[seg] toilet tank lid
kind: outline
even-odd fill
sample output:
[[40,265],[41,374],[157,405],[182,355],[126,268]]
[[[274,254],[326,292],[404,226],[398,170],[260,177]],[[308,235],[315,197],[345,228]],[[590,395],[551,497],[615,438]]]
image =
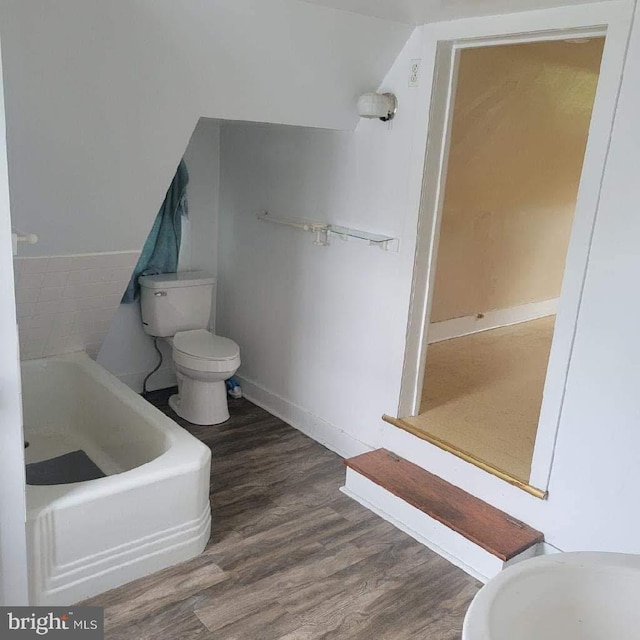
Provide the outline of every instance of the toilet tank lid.
[[138,279],[140,286],[153,289],[163,289],[175,287],[182,287],[208,285],[215,284],[216,280],[214,276],[204,271],[181,271],[183,272],[141,276]]

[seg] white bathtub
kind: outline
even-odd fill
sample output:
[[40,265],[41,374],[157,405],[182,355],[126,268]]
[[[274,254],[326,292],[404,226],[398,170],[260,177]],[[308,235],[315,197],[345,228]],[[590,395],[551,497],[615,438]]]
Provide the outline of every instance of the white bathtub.
[[65,485],[27,486],[27,525],[30,579],[30,597],[32,605],[69,605],[202,553],[209,538],[211,522],[209,496],[210,452],[207,447],[132,391],[83,353],[22,362],[25,439],[31,444],[25,451],[27,462],[36,462],[81,449],[106,473],[106,477]]

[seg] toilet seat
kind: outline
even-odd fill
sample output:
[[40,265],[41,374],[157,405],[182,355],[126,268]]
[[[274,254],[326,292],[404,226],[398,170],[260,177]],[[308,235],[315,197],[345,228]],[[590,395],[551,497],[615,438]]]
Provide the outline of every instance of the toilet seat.
[[233,341],[227,338],[215,335],[208,331],[201,329],[177,332],[172,340],[173,352],[173,358],[176,364],[195,371],[223,372],[231,369],[236,370],[240,364],[240,350],[238,345]]

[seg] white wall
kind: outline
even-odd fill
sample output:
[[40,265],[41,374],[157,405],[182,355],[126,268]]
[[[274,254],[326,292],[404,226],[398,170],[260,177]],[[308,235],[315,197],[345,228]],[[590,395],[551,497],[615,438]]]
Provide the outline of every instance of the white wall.
[[[220,184],[220,139],[221,123],[217,120],[202,118],[198,123],[192,135],[184,156],[190,176],[188,191],[189,205],[189,217],[183,221],[183,234],[179,270],[203,270],[217,277],[218,263],[218,239]],[[211,316],[210,327],[215,330],[216,306],[216,295],[214,295]]]
[[[367,446],[385,445],[542,530],[551,544],[563,550],[593,549],[640,553],[639,520],[634,508],[640,476],[640,394],[636,393],[640,370],[640,335],[636,320],[640,306],[633,293],[640,267],[637,166],[640,162],[640,130],[636,125],[640,102],[640,25],[637,20],[633,29],[597,219],[547,501],[541,501],[379,420],[381,414],[397,407],[413,256],[412,197],[408,190],[408,171],[415,163],[414,140],[420,135],[415,113],[421,95],[406,88],[405,66],[417,54],[418,34],[411,40],[382,86],[398,92],[401,110],[391,129],[379,123],[365,123],[353,134],[235,125],[222,127],[222,162],[219,263],[219,332],[238,340],[243,354],[242,374],[253,397],[293,420],[345,454]],[[262,210],[289,216],[319,218],[401,236],[400,254],[386,254],[366,246],[336,242],[327,248],[312,246],[310,235],[256,221],[255,214]]]
[[[396,91],[400,107],[394,122],[362,121],[354,134],[277,126],[231,123],[222,125],[218,311],[218,332],[239,342],[243,362],[240,373],[251,396],[268,393],[272,411],[276,400],[283,399],[291,411],[300,409],[309,423],[318,418],[338,442],[346,431],[349,451],[377,443],[381,415],[397,405],[402,366],[415,230],[404,226],[413,204],[409,187],[413,160],[418,89],[408,88],[407,77],[411,58],[419,56],[420,38],[412,36],[382,86]],[[313,246],[311,234],[259,221],[255,215],[266,210],[273,216],[321,220],[401,238],[400,253],[385,252],[364,242],[333,240],[330,247]]]
[[[188,218],[183,218],[179,270],[204,270],[217,276],[218,207],[220,186],[220,122],[202,118],[198,123],[193,132],[184,155],[189,175],[189,184],[187,188],[189,211]],[[157,365],[159,357],[153,346],[153,339],[143,332],[139,302],[119,306],[96,360],[139,393],[146,375]],[[148,390],[166,388],[175,384],[175,376],[170,347],[161,339],[158,344],[163,354],[162,368],[149,379]],[[212,309],[212,328],[215,320],[215,303]]]
[[640,185],[637,178],[637,167],[640,160],[640,130],[637,126],[637,114],[640,107],[640,22],[636,16],[632,30],[594,232],[549,487],[549,498],[545,501],[538,500],[438,450],[432,450],[396,429],[385,427],[384,443],[400,453],[420,462],[431,470],[543,531],[548,542],[561,550],[595,550],[640,553],[640,540],[637,534],[640,518],[635,507],[640,476],[638,461],[640,450],[640,395],[636,389],[640,371],[640,339],[636,319],[640,306],[636,295],[636,276],[640,269],[640,251],[636,241],[640,234],[640,219],[637,214],[637,204],[640,200]]
[[24,255],[50,255],[140,249],[199,116],[278,122],[341,129],[352,129],[357,121],[354,106],[357,95],[377,85],[412,30],[408,26],[290,0],[141,0],[136,2],[91,0],[6,0],[0,4],[0,26],[5,63],[9,161],[14,224],[40,235],[40,244],[25,249]]
[[[584,239],[591,242],[588,266],[565,393],[550,481],[548,501],[541,501],[442,451],[390,426],[385,426],[381,441],[385,446],[543,531],[548,542],[562,550],[598,550],[640,553],[640,543],[636,533],[640,520],[634,508],[640,472],[637,462],[640,443],[637,426],[640,413],[640,402],[636,387],[640,341],[634,319],[639,308],[633,295],[640,259],[640,252],[636,242],[640,228],[635,205],[640,195],[635,168],[640,160],[640,132],[636,125],[636,115],[640,106],[640,25],[636,16],[632,29],[593,236]],[[620,7],[625,11],[636,3],[621,3]],[[618,44],[624,49],[626,38]],[[616,26],[615,32],[626,31]],[[618,79],[608,78],[607,83]]]
[[18,351],[18,341],[11,255],[11,225],[5,133],[5,118],[2,85],[2,65],[0,59],[0,352],[3,356],[0,360],[0,450],[2,457],[0,468],[0,606],[23,606],[28,603],[26,539],[25,523],[26,519],[24,449],[22,422],[21,387]]
[[640,518],[635,507],[640,476],[640,395],[637,388],[640,375],[640,334],[636,320],[640,309],[640,300],[637,295],[637,275],[640,271],[640,250],[637,240],[640,236],[638,165],[640,161],[640,130],[637,119],[640,108],[640,22],[636,12],[623,80],[595,229],[567,386],[550,487],[550,497],[544,525],[550,540],[562,548],[615,550],[640,553],[640,539],[637,534]]
[[202,118],[198,123],[192,135],[184,155],[189,174],[188,198],[189,206],[189,215],[183,226],[183,243],[181,247],[180,270],[205,270],[217,275],[218,219],[220,184],[220,121]]
[[580,44],[557,41],[465,49],[460,53],[452,118],[445,194],[442,208],[430,323],[559,298],[603,50],[604,38],[594,38]]

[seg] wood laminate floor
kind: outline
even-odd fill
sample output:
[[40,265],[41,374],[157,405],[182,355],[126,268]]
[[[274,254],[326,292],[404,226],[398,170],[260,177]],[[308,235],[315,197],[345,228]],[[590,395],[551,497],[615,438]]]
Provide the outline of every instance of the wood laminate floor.
[[168,391],[152,393],[149,399],[212,449],[211,499],[212,511],[212,537],[203,555],[83,602],[104,608],[107,640],[255,640],[370,639],[459,640],[466,608],[481,584],[338,491],[344,480],[343,459],[246,400],[230,400],[231,420],[216,427],[198,427],[179,420],[167,406]]
[[406,422],[426,433],[434,436],[500,469],[525,482],[529,481],[531,465],[554,326],[555,315],[544,318],[448,340],[429,345],[422,400],[421,413],[416,417],[404,418]]

